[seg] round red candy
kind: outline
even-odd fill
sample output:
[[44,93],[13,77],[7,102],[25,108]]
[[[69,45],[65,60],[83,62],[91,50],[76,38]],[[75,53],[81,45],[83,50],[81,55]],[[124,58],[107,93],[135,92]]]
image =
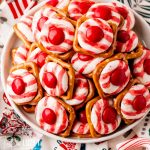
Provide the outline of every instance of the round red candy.
[[81,2],[80,1],[79,6],[81,14],[85,14],[91,6],[92,6],[93,2],[85,1]]
[[100,18],[107,21],[108,19],[109,21],[112,17],[111,9],[109,7],[105,6],[99,6],[101,7],[97,7],[95,10],[94,15],[96,18]]
[[120,32],[119,30],[117,37],[117,41],[124,43],[126,43],[130,38],[130,36],[128,32],[123,30],[121,30]]
[[20,95],[24,93],[25,89],[25,85],[26,85],[22,79],[21,78],[17,78],[13,80],[15,81],[12,82],[12,90],[13,90],[15,94]]
[[53,44],[55,45],[59,45],[60,44],[64,41],[65,37],[63,30],[61,28],[53,27],[51,28],[50,28],[48,36],[49,41]]
[[86,122],[87,124],[86,112],[85,111],[81,111],[79,115],[79,121],[85,124]]
[[45,108],[43,112],[42,113],[42,117],[45,123],[46,121],[46,123],[51,125],[54,124],[56,121],[56,116],[55,112],[51,109],[49,108]]
[[84,61],[88,61],[92,59],[93,59],[93,57],[88,55],[82,54],[78,54],[79,59]]
[[116,7],[117,10],[120,15],[125,19],[126,19],[128,14],[127,10],[121,7]]
[[44,24],[48,19],[48,17],[42,16],[39,20],[37,24],[37,27],[40,32]]
[[136,96],[132,104],[133,108],[137,111],[141,111],[146,108],[146,100],[144,96],[143,95],[140,95]]
[[56,0],[49,0],[47,3],[47,4],[52,6],[55,7],[58,3],[60,1]]
[[115,70],[111,75],[111,76],[110,80],[112,84],[116,86],[120,86],[124,84],[126,82],[127,78],[125,74],[125,73],[124,69],[119,68]]
[[52,72],[45,72],[43,78],[43,80],[46,86],[50,88],[55,88],[57,84],[57,80],[55,76]]
[[39,67],[41,67],[45,64],[45,60],[47,56],[47,54],[43,52],[42,52],[38,54],[37,59],[37,63]]
[[115,123],[117,116],[116,110],[114,108],[110,107],[106,107],[103,112],[102,117],[102,118],[105,124],[106,122],[106,124],[113,123],[111,124]]
[[144,67],[144,71],[149,75],[150,75],[150,59],[146,59],[144,62],[143,67]]
[[104,33],[100,27],[96,26],[92,26],[88,28],[86,32],[86,36],[87,38],[90,42],[94,42],[94,43],[98,42],[104,37]]

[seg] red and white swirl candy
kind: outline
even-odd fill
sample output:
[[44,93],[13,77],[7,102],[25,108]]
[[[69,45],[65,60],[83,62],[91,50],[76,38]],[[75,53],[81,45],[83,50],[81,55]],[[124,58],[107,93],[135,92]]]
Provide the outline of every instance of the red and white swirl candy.
[[20,20],[21,21],[17,23],[17,27],[20,32],[21,32],[28,42],[34,42],[35,41],[34,38],[32,31],[32,26],[33,16],[25,16],[27,17],[24,17]]
[[15,64],[20,64],[25,62],[26,61],[29,49],[24,46],[19,46],[16,51],[14,56],[14,60],[13,58]]
[[83,134],[88,134],[90,132],[89,125],[87,121],[85,110],[81,110],[83,111],[78,112],[76,121],[74,123],[72,130],[73,133],[80,134],[85,135]]
[[49,20],[45,22],[44,26],[42,28],[40,36],[40,41],[45,48],[51,52],[58,54],[61,54],[67,52],[71,49],[73,44],[74,34],[75,30],[73,26],[70,22],[65,19],[62,18],[58,16],[56,16],[49,19]]
[[108,50],[111,45],[113,41],[113,33],[112,29],[109,24],[105,21],[101,19],[95,18],[91,19],[88,19],[80,25],[79,29],[78,30],[78,41],[81,47],[85,49],[85,51],[86,51],[92,54],[99,54],[104,52]]
[[28,57],[28,61],[34,62],[35,63],[40,67],[42,67],[45,63],[45,59],[47,56],[48,55],[44,52],[40,50],[42,49],[39,48],[37,48],[33,50]]
[[124,30],[120,30],[118,33],[117,38],[117,42],[116,51],[119,52],[130,52],[132,51],[137,47],[138,43],[138,37],[135,32],[130,30],[126,31]]
[[83,1],[79,0],[72,0],[69,5],[68,8],[68,13],[71,19],[72,18],[74,20],[78,20],[81,16],[82,18],[82,15],[86,14],[88,10],[95,2],[92,0],[81,0]]
[[36,107],[35,112],[36,120],[39,126],[46,131],[51,133],[58,134],[62,132],[67,128],[68,124],[68,117],[67,113],[65,109],[57,100],[57,98],[53,97],[49,97],[45,96],[47,97],[43,97],[38,103]]
[[132,86],[129,90],[125,95],[122,100],[121,105],[121,112],[124,118],[127,119],[138,119],[144,116],[147,111],[149,110],[150,106],[150,95],[149,91],[145,86],[141,84],[137,84],[137,85]]
[[144,48],[143,53],[143,55],[139,57],[134,60],[133,68],[133,72],[137,79],[141,81],[141,83],[142,83],[149,88],[150,88],[150,50],[146,48]]
[[127,30],[125,31],[130,30],[134,27],[135,23],[135,19],[134,15],[129,7],[128,7],[123,4],[115,2],[111,3],[113,4],[118,12],[124,19],[124,24],[122,28],[120,29],[123,30]]
[[70,0],[49,0],[46,4],[46,5],[50,5],[57,8],[62,9],[63,9],[69,5]]
[[41,30],[44,24],[47,20],[57,14],[56,13],[55,11],[54,11],[49,7],[44,6],[44,7],[39,10],[34,14],[33,19],[32,26],[33,36],[34,34],[35,41],[39,41]]
[[41,84],[42,86],[46,91],[49,95],[54,96],[60,96],[62,95],[67,91],[68,87],[68,74],[66,69],[65,69],[60,65],[54,62],[49,62],[45,64],[44,64],[40,71],[39,75]]
[[91,121],[93,125],[93,126],[97,133],[102,134],[108,134],[114,132],[119,126],[121,122],[121,117],[118,115],[117,114],[116,110],[112,107],[113,103],[113,101],[111,99],[107,100],[101,99],[99,100],[93,105],[91,113]]
[[77,53],[75,54],[74,55],[71,60],[71,63],[74,69],[79,73],[86,75],[92,73],[97,65],[105,59],[101,57],[98,57],[94,58],[88,55],[86,55]]
[[117,150],[126,150],[137,149],[141,148],[140,149],[146,148],[148,150],[150,149],[150,139],[148,138],[133,138],[135,139],[130,139],[124,142],[120,143],[116,145]]
[[20,69],[16,70],[9,74],[8,78],[7,79],[7,91],[9,95],[15,103],[19,104],[23,104],[29,102],[36,96],[38,88],[36,79],[33,74],[31,74],[28,70],[24,69]]
[[131,73],[130,75],[130,70],[128,65],[125,61],[121,60],[117,59],[119,60],[115,60],[110,62],[105,66],[100,75],[99,79],[99,83],[103,92],[109,94],[109,95],[113,95],[117,94],[123,90],[126,86],[128,83],[130,79]]
[[75,78],[75,87],[73,92],[73,96],[72,99],[65,101],[67,104],[72,105],[78,105],[82,103],[84,101],[85,101],[88,95],[89,91],[89,85],[88,81],[85,77],[80,74],[76,73]]
[[118,13],[113,4],[109,3],[97,3],[93,5],[92,5],[88,11],[86,15],[89,18],[100,18],[106,21],[108,21],[118,26],[119,26],[119,25],[121,21],[121,15]]

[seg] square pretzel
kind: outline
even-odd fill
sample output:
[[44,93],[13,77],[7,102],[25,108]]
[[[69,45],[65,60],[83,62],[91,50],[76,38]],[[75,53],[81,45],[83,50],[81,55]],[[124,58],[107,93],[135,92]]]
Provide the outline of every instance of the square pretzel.
[[35,105],[41,100],[43,96],[43,92],[42,87],[40,83],[39,77],[39,73],[38,68],[35,63],[31,62],[25,62],[27,63],[23,63],[15,66],[11,68],[10,73],[11,73],[16,70],[20,69],[24,69],[28,70],[31,74],[33,74],[36,79],[38,88],[38,90],[37,94],[34,98],[34,99],[29,102],[22,104],[24,105],[28,104],[31,105]]
[[60,65],[67,70],[68,75],[69,79],[69,86],[67,91],[65,95],[61,96],[60,97],[65,100],[71,99],[73,95],[74,84],[75,74],[74,70],[71,64],[67,63],[56,57],[52,55],[49,55],[46,59],[46,63],[50,62],[54,62]]

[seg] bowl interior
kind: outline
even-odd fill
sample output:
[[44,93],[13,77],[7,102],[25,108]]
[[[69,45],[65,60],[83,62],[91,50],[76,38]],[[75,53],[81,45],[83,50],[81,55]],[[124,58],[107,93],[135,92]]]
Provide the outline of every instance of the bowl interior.
[[[2,55],[1,70],[2,74],[1,78],[2,80],[2,84],[5,92],[11,104],[14,109],[22,119],[34,129],[43,134],[52,138],[66,141],[70,142],[81,143],[89,143],[98,142],[111,139],[122,134],[126,132],[138,124],[142,119],[141,119],[137,121],[131,125],[127,126],[124,125],[120,128],[114,133],[100,138],[91,138],[81,139],[73,138],[67,137],[69,138],[63,138],[56,135],[51,134],[43,130],[37,125],[34,114],[29,114],[25,112],[20,108],[14,104],[14,103],[9,96],[6,91],[6,82],[11,66],[11,50],[19,45],[23,44],[22,43],[17,37],[12,30],[12,33],[7,43],[4,48]],[[143,18],[133,11],[135,15],[136,21],[136,22],[134,30],[138,35],[138,36],[145,46],[150,47],[149,37],[150,33],[150,29],[149,25],[145,22]],[[38,5],[30,11],[29,11],[27,15],[30,14],[31,14],[41,7],[45,2]],[[105,2],[109,2],[112,0],[102,0]],[[100,0],[94,0],[97,2]]]

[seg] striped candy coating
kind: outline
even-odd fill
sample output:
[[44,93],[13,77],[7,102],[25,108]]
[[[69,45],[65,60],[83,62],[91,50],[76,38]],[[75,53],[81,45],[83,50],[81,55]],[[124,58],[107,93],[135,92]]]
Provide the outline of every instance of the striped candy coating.
[[[80,5],[88,5],[90,9],[90,7],[95,3],[93,0],[81,0],[83,1],[78,0],[74,0],[72,1],[71,1],[68,7],[68,13],[71,19],[72,18],[74,20],[78,20],[83,15],[86,13],[85,10],[82,9],[86,9],[82,6]],[[83,13],[84,11],[84,14]]]
[[[46,21],[43,27],[42,28],[40,36],[40,41],[46,49],[50,51],[51,52],[58,54],[66,53],[67,52],[72,48],[73,44],[74,34],[75,30],[73,26],[70,22],[65,19],[62,18],[58,16],[54,16],[56,17],[53,17]],[[59,45],[55,45],[50,42],[48,37],[49,35],[50,28],[52,28],[53,27],[59,27],[63,31],[65,36],[63,37],[65,37],[64,41],[60,44]]]
[[136,78],[142,83],[149,88],[150,88],[150,75],[145,72],[144,69],[144,61],[148,59],[150,59],[150,50],[146,48],[144,48],[142,56],[139,57],[134,60],[133,68],[133,72]]
[[19,31],[23,34],[27,41],[32,42],[34,42],[34,38],[31,27],[32,27],[32,24],[33,16],[25,16],[27,17],[23,17],[20,21],[20,22],[17,23],[17,27]]
[[118,26],[119,26],[119,25],[121,21],[121,17],[119,13],[117,11],[113,5],[114,4],[108,3],[97,3],[93,5],[92,6],[88,11],[86,15],[88,18],[96,18],[95,14],[95,10],[98,8],[103,7],[107,7],[111,9],[111,19],[109,20],[107,20],[114,24]]
[[[130,75],[130,70],[128,65],[125,61],[121,60],[116,60],[109,62],[104,68],[101,73],[99,79],[99,83],[104,93],[106,93],[112,95],[118,94],[120,92],[125,88],[128,83],[130,79],[131,73]],[[120,68],[125,70],[125,74],[127,78],[124,84],[120,86],[113,85],[110,80],[111,80],[111,74],[118,68]]]
[[[51,96],[49,97],[45,96],[47,97],[43,97],[39,102],[36,107],[35,112],[36,120],[40,127],[46,131],[51,133],[58,134],[65,130],[67,128],[68,124],[68,116],[66,111],[64,107],[59,103],[55,97],[51,97]],[[45,108],[48,108],[54,111],[56,115],[56,121],[55,123],[51,125],[46,123],[42,117],[42,114]]]
[[[39,74],[40,80],[42,86],[46,91],[49,95],[54,96],[60,96],[62,95],[67,91],[68,87],[68,77],[67,70],[65,69],[60,65],[54,62],[49,62],[44,65],[42,67]],[[57,80],[57,84],[55,88],[50,88],[46,86],[43,80],[43,77],[45,72],[50,72],[54,74]]]
[[[36,96],[38,88],[37,85],[36,79],[28,70],[24,69],[19,69],[17,70],[16,70],[9,74],[8,78],[7,79],[7,91],[9,95],[15,103],[19,104],[23,104],[29,102]],[[14,80],[15,79],[17,78],[21,78],[24,82],[26,84],[24,93],[23,93],[20,95],[15,94],[13,90],[12,89],[12,84]]]
[[[78,41],[81,47],[85,49],[85,51],[86,51],[92,54],[99,54],[104,52],[108,50],[111,45],[113,41],[113,33],[112,29],[109,24],[105,21],[101,19],[95,18],[91,19],[89,19],[82,23],[78,30]],[[97,26],[101,28],[104,34],[104,37],[99,41],[95,43],[90,42],[87,38],[86,35],[87,29],[91,26]]]
[[120,7],[126,10],[128,13],[127,17],[124,19],[124,24],[122,28],[120,29],[123,30],[127,30],[125,31],[130,30],[134,27],[135,23],[135,19],[134,15],[129,7],[126,6],[120,3],[113,2],[112,4],[116,7]]
[[16,51],[14,57],[14,63],[16,64],[20,64],[25,62],[26,61],[29,49],[24,46],[19,46]]
[[105,59],[102,57],[97,57],[86,61],[82,60],[79,58],[79,54],[77,53],[75,54],[74,55],[71,60],[71,63],[73,67],[77,72],[85,75],[88,74],[92,73],[97,65]]
[[72,105],[78,105],[82,103],[84,101],[85,101],[89,92],[89,86],[88,81],[85,77],[80,74],[76,73],[75,78],[75,84],[74,88],[73,95],[72,99],[65,101],[67,104]]
[[[124,118],[127,119],[138,119],[142,117],[143,117],[150,107],[150,94],[148,90],[145,86],[141,84],[137,84],[137,85],[132,86],[129,90],[125,95],[122,100],[121,105],[121,112]],[[136,111],[133,107],[133,102],[136,97],[137,96],[140,95],[144,96],[144,97],[146,100],[146,105],[145,109],[144,109],[140,111]]]
[[91,119],[94,129],[100,134],[108,134],[114,132],[119,126],[121,122],[121,119],[119,115],[117,115],[117,117],[114,123],[113,124],[111,123],[107,124],[103,121],[102,117],[104,109],[107,107],[109,107],[113,105],[113,101],[111,99],[107,100],[101,99],[99,100],[93,105],[91,113]]

